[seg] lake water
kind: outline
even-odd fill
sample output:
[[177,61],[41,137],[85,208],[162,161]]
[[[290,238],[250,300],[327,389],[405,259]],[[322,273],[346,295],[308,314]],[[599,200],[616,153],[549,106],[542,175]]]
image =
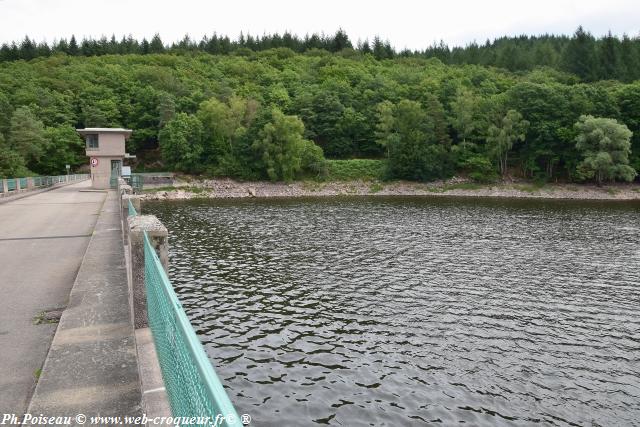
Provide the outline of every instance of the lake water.
[[472,426],[533,425],[640,426],[640,207],[639,203],[504,200],[445,198],[385,198],[381,197],[280,200],[223,200],[147,203],[144,212],[158,215],[170,230],[170,278],[239,414],[250,414],[254,425],[306,426],[315,424],[397,426],[465,423]]

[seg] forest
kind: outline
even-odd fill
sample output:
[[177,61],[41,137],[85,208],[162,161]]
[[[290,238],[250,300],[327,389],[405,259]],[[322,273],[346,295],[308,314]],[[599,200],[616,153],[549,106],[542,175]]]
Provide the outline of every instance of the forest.
[[536,36],[504,37],[484,44],[450,48],[441,42],[421,51],[396,51],[382,39],[353,43],[342,30],[331,36],[314,35],[301,38],[291,35],[240,36],[236,41],[218,35],[166,45],[156,35],[151,41],[131,39],[60,40],[50,45],[25,39],[20,43],[3,44],[0,50],[0,176],[63,173],[65,163],[76,168],[86,163],[84,144],[73,129],[81,127],[126,127],[134,130],[127,150],[139,158],[133,170],[167,170],[244,179],[329,179],[340,176],[427,181],[461,175],[486,183],[508,176],[544,181],[632,181],[640,167],[640,45],[638,38],[606,36],[597,39],[580,27],[572,36]]

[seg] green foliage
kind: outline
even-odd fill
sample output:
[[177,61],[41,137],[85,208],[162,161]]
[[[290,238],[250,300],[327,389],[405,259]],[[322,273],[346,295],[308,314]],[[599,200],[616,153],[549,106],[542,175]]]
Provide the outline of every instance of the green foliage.
[[455,98],[451,104],[452,115],[451,118],[452,126],[457,132],[462,141],[463,147],[467,138],[468,138],[477,126],[477,121],[475,117],[478,105],[477,99],[471,91],[463,87],[460,87]]
[[581,102],[582,96],[572,96],[579,93],[580,87],[571,87],[553,84],[535,84],[527,82],[515,84],[507,93],[507,104],[509,108],[518,111],[529,122],[526,144],[514,144],[514,150],[519,158],[522,173],[525,177],[534,178],[541,176],[550,177],[557,176],[559,168],[563,168],[567,176],[574,168],[574,162],[577,157],[573,141],[573,125],[578,118],[581,112],[592,112],[592,107]]
[[384,188],[384,186],[379,182],[375,182],[371,184],[369,188],[370,193],[372,193],[374,194],[379,192],[383,190]]
[[87,161],[84,150],[84,142],[73,127],[65,125],[54,127],[48,127],[45,131],[45,136],[47,143],[44,154],[40,162],[39,167],[39,172],[49,175],[57,175],[66,173],[65,165],[69,165],[74,169]]
[[121,126],[119,105],[117,96],[112,89],[105,85],[93,86],[87,87],[80,95],[80,120],[84,127],[112,127]]
[[636,170],[640,170],[640,82],[632,85],[627,85],[617,88],[615,95],[619,109],[621,121],[633,132],[631,143],[630,165]]
[[[145,44],[132,39],[61,42],[46,55],[25,41],[23,53],[0,49],[0,131],[5,141],[4,165],[14,161],[15,169],[47,174],[87,161],[70,129],[86,126],[124,126],[134,129],[127,148],[138,159],[134,169],[168,169],[248,179],[268,178],[263,151],[253,149],[255,142],[263,140],[265,126],[273,122],[272,108],[300,119],[304,126],[303,138],[314,143],[301,145],[299,169],[273,169],[279,180],[285,170],[288,176],[313,178],[333,175],[331,163],[324,162],[324,155],[334,160],[388,159],[385,177],[424,180],[446,177],[456,171],[483,182],[497,178],[491,161],[508,166],[513,175],[541,180],[577,178],[577,166],[583,160],[574,143],[578,132],[573,125],[582,114],[617,119],[633,132],[629,165],[640,169],[640,85],[616,81],[583,83],[612,77],[625,82],[640,77],[636,38],[607,36],[596,40],[587,33],[570,37],[501,38],[487,44],[451,49],[442,43],[420,52],[394,52],[384,40],[365,41],[354,47],[344,33],[333,36],[311,36],[304,40],[289,36],[246,37],[241,42],[218,36],[208,37],[200,43],[187,39],[166,47],[158,37]],[[529,124],[525,140],[505,138],[509,150],[495,150],[507,111],[516,109]],[[569,44],[590,53],[595,71],[568,73],[569,62],[577,71],[582,60],[565,51]]]
[[[597,79],[617,79],[628,82],[640,79],[640,59],[639,38],[614,37],[610,33],[598,40],[580,26],[572,37],[554,35],[501,37],[481,45],[473,42],[464,47],[450,47],[441,42],[432,45],[423,50],[396,52],[389,43],[376,36],[372,42],[365,40],[354,46],[345,32],[340,29],[334,35],[314,34],[301,38],[290,33],[278,34],[267,34],[260,37],[242,35],[236,40],[216,34],[205,36],[199,41],[186,37],[171,45],[165,45],[157,34],[150,42],[145,39],[141,41],[128,37],[118,40],[114,38],[84,39],[78,42],[73,35],[69,41],[63,38],[54,44],[36,43],[27,37],[21,42],[6,43],[0,46],[0,61],[31,60],[35,58],[64,55],[88,57],[119,54],[150,55],[164,53],[188,55],[202,53],[250,58],[265,58],[283,60],[293,57],[297,53],[305,52],[310,56],[322,56],[330,51],[342,57],[360,60],[387,60],[395,58],[432,58],[449,65],[470,64],[503,68],[512,71],[528,71],[543,67],[572,72],[586,81]],[[274,94],[276,98],[285,93],[278,89]]]
[[596,42],[592,35],[587,32],[580,26],[566,48],[563,60],[564,62],[563,67],[569,72],[576,75],[585,80],[589,81],[595,79],[597,75],[597,62],[595,47]]
[[376,106],[376,115],[377,121],[375,133],[376,141],[379,145],[385,148],[387,159],[389,156],[389,143],[392,137],[394,130],[395,119],[394,118],[394,104],[387,100],[380,103]]
[[197,117],[183,113],[178,113],[175,118],[168,122],[164,128],[159,132],[159,140],[163,158],[168,166],[174,170],[189,172],[199,172],[203,169],[200,162],[203,151],[203,126]]
[[0,91],[0,135],[4,135],[8,134],[10,127],[10,122],[13,111],[13,107],[9,99],[5,94]]
[[[303,169],[302,157],[303,151],[310,151],[305,146],[312,143],[303,139],[304,125],[300,119],[294,116],[287,116],[274,107],[271,111],[271,121],[263,127],[252,147],[259,157],[261,166],[270,180],[275,181],[281,180],[292,181]],[[314,152],[309,156],[305,156],[305,160],[314,156]]]
[[1,132],[0,134],[0,178],[6,178],[21,177],[29,175],[29,172],[25,165],[24,160],[16,151],[11,149],[5,142]]
[[226,103],[213,98],[201,103],[197,115],[203,125],[204,135],[204,163],[216,165],[227,164],[237,157],[241,155],[243,141],[258,112],[259,104],[255,101],[233,96]]
[[326,154],[331,157],[341,157],[347,155],[353,151],[352,142],[342,135],[342,121],[345,111],[345,107],[341,102],[337,94],[322,90],[319,90],[315,93],[311,93],[301,96],[297,105],[301,113],[301,117],[306,124],[307,131],[305,135],[321,146]]
[[364,159],[349,159],[347,160],[327,160],[328,167],[327,180],[351,181],[349,180],[378,180],[384,178],[386,166],[384,160]]
[[477,182],[483,183],[494,182],[497,178],[497,174],[494,166],[487,157],[480,155],[474,155],[465,159],[465,161],[461,163],[462,170],[466,172],[469,178]]
[[508,153],[513,148],[513,144],[518,141],[524,141],[529,122],[523,119],[521,114],[514,110],[509,110],[503,118],[499,126],[492,125],[489,129],[487,140],[488,149],[493,158],[497,159],[501,175],[505,175],[507,169]]
[[[425,181],[446,177],[451,174],[450,156],[446,146],[442,142],[437,140],[437,133],[435,129],[435,121],[433,117],[428,115],[419,102],[407,100],[403,100],[393,107],[393,119],[391,129],[385,132],[387,136],[381,142],[388,150],[388,169],[389,177],[403,179]],[[378,128],[382,130],[383,126],[379,124]]]
[[300,152],[302,174],[312,177],[319,178],[326,177],[328,170],[327,161],[324,156],[322,149],[311,141],[307,140],[304,140]]
[[577,168],[578,176],[583,179],[595,179],[599,185],[604,181],[617,179],[627,181],[632,181],[638,173],[629,165],[628,157],[630,150],[631,131],[624,125],[619,124],[615,119],[599,118],[591,116],[581,116],[579,120],[575,125],[578,134],[576,138],[576,147],[583,157]]
[[22,158],[27,166],[34,165],[38,163],[45,151],[46,141],[44,124],[39,121],[28,107],[19,107],[13,114],[11,120],[8,143],[9,148]]

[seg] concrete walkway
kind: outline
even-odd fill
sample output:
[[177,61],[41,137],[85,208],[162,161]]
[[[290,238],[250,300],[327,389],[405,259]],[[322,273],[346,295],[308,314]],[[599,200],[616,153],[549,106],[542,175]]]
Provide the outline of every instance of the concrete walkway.
[[0,407],[0,413],[24,413],[34,388],[36,378],[43,365],[57,325],[53,324],[34,324],[34,319],[47,310],[65,307],[73,284],[106,194],[102,193],[78,191],[89,187],[90,180],[24,198],[0,205]]
[[[48,416],[71,416],[84,413],[89,421],[93,416],[114,417],[132,417],[141,416],[141,392],[133,325],[130,309],[127,275],[121,232],[120,204],[115,191],[110,191],[103,205],[70,295],[68,305],[62,316],[28,409],[29,414],[44,414]],[[116,424],[130,425],[123,419]],[[79,421],[70,425],[82,425]]]

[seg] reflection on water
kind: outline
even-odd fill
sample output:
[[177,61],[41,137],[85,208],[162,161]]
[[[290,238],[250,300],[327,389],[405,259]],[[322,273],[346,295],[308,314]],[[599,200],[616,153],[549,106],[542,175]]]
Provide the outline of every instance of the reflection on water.
[[640,425],[640,269],[638,204],[414,198],[341,198],[333,199],[207,201],[146,203],[146,212],[157,214],[170,230],[171,279],[238,412],[251,414],[254,425],[422,425],[430,423],[480,425]]

